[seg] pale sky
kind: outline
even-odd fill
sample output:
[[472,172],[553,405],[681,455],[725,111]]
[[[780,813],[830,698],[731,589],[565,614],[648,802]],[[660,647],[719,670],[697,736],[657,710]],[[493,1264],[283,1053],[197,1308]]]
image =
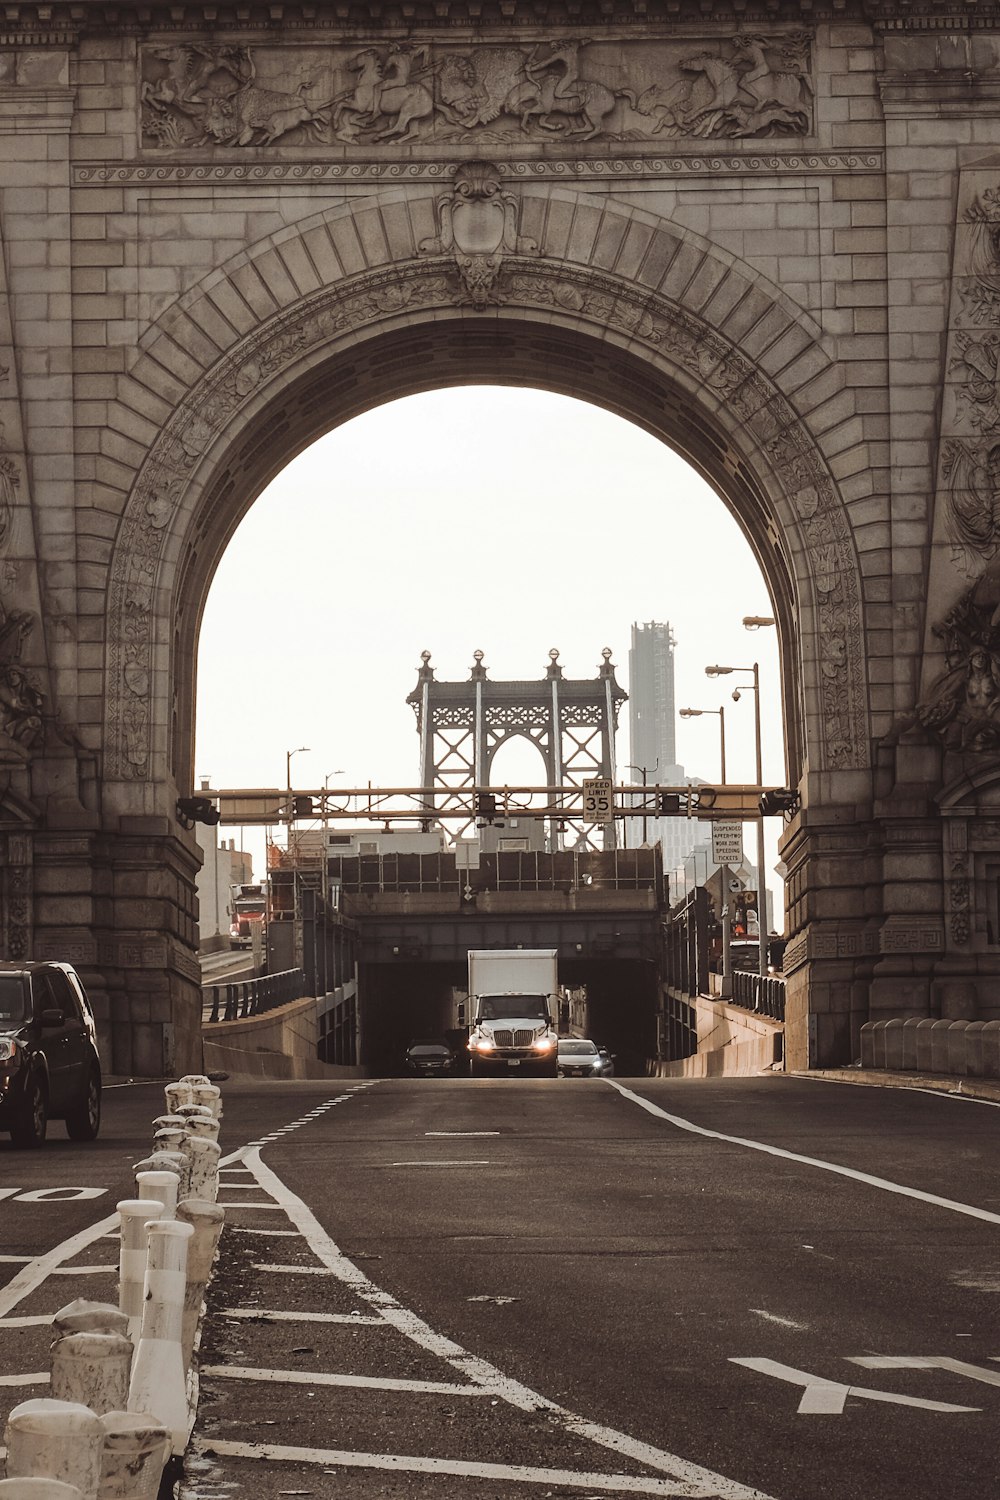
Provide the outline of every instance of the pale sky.
[[[765,783],[785,783],[776,631],[745,632],[742,616],[773,613],[766,586],[739,527],[715,492],[664,444],[614,414],[570,398],[522,388],[463,387],[418,395],[380,407],[329,433],[286,468],[258,499],[229,544],[210,591],[200,639],[196,771],[218,787],[285,786],[286,750],[311,747],[293,757],[293,785],[300,790],[339,785],[417,785],[418,742],[412,708],[406,704],[425,648],[440,679],[466,679],[478,647],[493,679],[543,677],[554,645],[567,677],[596,677],[603,646],[610,646],[620,684],[628,690],[628,653],[632,621],[669,621],[674,629],[677,707],[726,708],[728,780],[754,781],[753,693],[730,700],[737,677],[707,679],[705,664],[760,665]],[[689,773],[713,782],[719,777],[719,719],[707,716],[677,722],[677,757]],[[494,781],[543,783],[542,761],[527,747],[497,756]],[[630,759],[626,704],[616,742],[620,779]],[[769,820],[768,884],[775,889],[777,821]],[[259,875],[262,835],[246,831]],[[744,844],[753,858],[754,834],[748,825]]]

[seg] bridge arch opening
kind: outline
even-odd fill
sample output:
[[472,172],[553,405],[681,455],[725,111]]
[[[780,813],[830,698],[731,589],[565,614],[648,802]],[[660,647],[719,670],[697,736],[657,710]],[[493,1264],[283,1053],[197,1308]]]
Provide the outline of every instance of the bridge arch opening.
[[[835,801],[867,795],[870,748],[860,565],[851,520],[831,465],[849,473],[865,446],[840,377],[814,326],[773,287],[691,233],[622,205],[603,204],[597,217],[620,247],[610,266],[585,199],[567,189],[545,189],[552,202],[529,245],[522,235],[484,290],[450,246],[430,235],[439,207],[434,195],[398,189],[372,209],[353,203],[252,248],[188,293],[150,328],[121,392],[136,410],[157,410],[162,418],[136,468],[109,561],[103,781],[105,804],[117,818],[172,817],[176,795],[190,790],[194,776],[195,658],[198,631],[212,577],[237,524],[275,473],[321,434],[396,397],[467,384],[529,386],[580,398],[630,420],[680,453],[712,486],[736,516],[767,583],[779,629],[788,776],[804,793]],[[276,274],[276,259],[289,267],[315,231],[332,248],[320,286],[291,294],[296,277]],[[809,921],[808,841],[800,844],[796,927]],[[829,1025],[828,1055],[846,1043],[856,1007],[853,999]],[[812,947],[801,946],[798,1022],[804,1039]],[[567,204],[595,231],[572,243],[559,230]],[[96,462],[97,481],[122,488],[118,451]],[[541,205],[526,187],[523,228]],[[834,962],[828,979],[831,1002],[838,984]]]

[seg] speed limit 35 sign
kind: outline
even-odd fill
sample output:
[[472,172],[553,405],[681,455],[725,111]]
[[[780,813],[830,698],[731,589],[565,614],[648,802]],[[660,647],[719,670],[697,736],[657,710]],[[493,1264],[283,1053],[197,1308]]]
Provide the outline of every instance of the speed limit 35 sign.
[[583,816],[586,821],[597,823],[610,823],[613,819],[613,784],[611,778],[596,778],[583,781]]

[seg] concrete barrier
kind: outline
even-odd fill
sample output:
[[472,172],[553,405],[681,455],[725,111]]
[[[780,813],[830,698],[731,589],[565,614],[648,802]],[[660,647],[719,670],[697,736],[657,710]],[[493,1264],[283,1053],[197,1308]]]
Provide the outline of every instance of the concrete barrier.
[[58,1311],[53,1317],[52,1325],[57,1338],[74,1333],[113,1333],[128,1335],[128,1318],[120,1309],[111,1304],[78,1298]]
[[192,1135],[187,1138],[186,1150],[189,1166],[187,1196],[215,1203],[218,1195],[220,1147],[214,1140]]
[[99,1415],[124,1408],[127,1401],[134,1344],[120,1333],[76,1332],[58,1337],[51,1346],[50,1357],[51,1365],[50,1388],[53,1400],[82,1404]]
[[43,1398],[25,1401],[14,1407],[8,1418],[5,1431],[7,1478],[42,1478],[59,1480],[76,1488],[83,1500],[97,1500],[100,1479],[103,1430],[100,1418],[84,1405]]
[[156,1500],[163,1470],[171,1454],[171,1438],[166,1428],[145,1413],[133,1413],[122,1410],[108,1413],[102,1417],[103,1439],[98,1500]]
[[48,1478],[11,1478],[0,1480],[0,1500],[82,1500],[81,1493],[76,1486]]
[[860,1035],[860,1062],[861,1068],[975,1079],[1000,1079],[1000,1021],[973,1021],[910,1017],[904,1020],[897,1018],[864,1023]]

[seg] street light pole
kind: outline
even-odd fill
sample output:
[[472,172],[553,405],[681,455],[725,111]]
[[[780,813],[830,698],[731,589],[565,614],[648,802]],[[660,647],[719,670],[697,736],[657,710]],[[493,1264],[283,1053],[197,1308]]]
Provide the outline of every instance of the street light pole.
[[[757,868],[757,907],[759,954],[759,972],[762,978],[768,973],[768,948],[766,915],[767,901],[764,866],[764,824],[763,815],[759,814],[756,820]],[[751,667],[714,666],[704,669],[710,678],[735,672],[751,673],[753,678],[752,687],[754,694],[756,776],[758,786],[763,785],[762,768],[761,716],[759,688],[759,664],[755,661]],[[766,622],[764,617],[746,617],[755,623],[749,629]],[[738,702],[740,697],[740,687],[733,691],[733,698]]]
[[[647,841],[647,825],[648,821],[645,806],[645,789],[647,785],[647,773],[649,768],[643,766],[641,767],[629,764],[626,769],[638,772],[642,778],[642,785],[644,790],[643,799],[642,830],[642,840],[644,847]],[[658,768],[658,757],[653,768],[654,775]]]
[[[730,867],[724,863],[719,865],[720,879],[720,909],[722,924],[722,959],[721,994],[723,999],[732,998],[731,929],[732,921],[731,914]],[[717,714],[720,719],[720,777],[722,786],[726,785],[725,705],[720,705],[719,710],[679,709],[679,716],[686,718]]]
[[286,751],[286,779],[287,809],[286,813],[288,829],[288,840],[289,850],[291,850],[291,845],[293,814],[293,800],[291,776],[291,761],[294,754],[308,752],[309,747],[296,747],[298,748]]

